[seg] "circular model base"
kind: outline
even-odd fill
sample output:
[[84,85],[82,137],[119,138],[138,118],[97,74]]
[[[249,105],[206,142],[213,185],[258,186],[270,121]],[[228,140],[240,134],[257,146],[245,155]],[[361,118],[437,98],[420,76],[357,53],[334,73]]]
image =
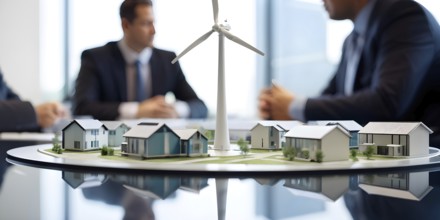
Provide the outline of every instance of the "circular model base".
[[[372,160],[361,158],[357,161],[349,160],[345,161],[317,163],[313,162],[298,161],[290,162],[282,158],[282,152],[270,153],[252,154],[245,156],[239,156],[235,153],[229,154],[235,158],[226,164],[224,163],[214,162],[220,158],[215,156],[200,158],[194,158],[181,160],[165,159],[142,160],[128,157],[119,157],[113,156],[109,159],[100,155],[100,151],[88,152],[66,152],[60,155],[51,153],[51,144],[44,145],[37,145],[12,149],[7,152],[7,160],[12,163],[42,167],[52,169],[62,169],[113,170],[118,171],[122,170],[135,171],[184,172],[218,174],[238,174],[242,175],[251,174],[266,174],[270,175],[291,173],[292,174],[305,172],[310,173],[319,173],[326,172],[330,173],[341,172],[353,172],[377,170],[398,169],[408,170],[410,168],[430,168],[440,166],[440,151],[436,148],[429,148],[429,156],[414,158],[376,158]],[[218,152],[208,152],[212,155],[222,155]],[[258,163],[258,161],[264,162],[264,164]]]

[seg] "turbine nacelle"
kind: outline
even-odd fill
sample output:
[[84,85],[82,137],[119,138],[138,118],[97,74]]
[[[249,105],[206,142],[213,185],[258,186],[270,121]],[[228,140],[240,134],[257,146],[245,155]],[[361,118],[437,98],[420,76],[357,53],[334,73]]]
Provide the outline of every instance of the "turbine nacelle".
[[228,21],[225,21],[225,24],[215,24],[212,26],[212,30],[213,30],[219,33],[222,33],[226,31],[230,31],[231,30],[231,26],[227,23],[226,22]]

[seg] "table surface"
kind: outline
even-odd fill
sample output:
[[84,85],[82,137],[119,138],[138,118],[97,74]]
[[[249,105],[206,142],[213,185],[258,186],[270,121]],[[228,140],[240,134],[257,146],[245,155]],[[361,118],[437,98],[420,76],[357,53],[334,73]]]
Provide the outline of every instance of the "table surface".
[[7,150],[22,146],[27,146],[44,143],[40,141],[27,141],[1,140],[0,148],[0,219],[168,219],[438,219],[440,204],[440,165],[394,170],[357,171],[338,173],[284,173],[280,175],[259,175],[255,173],[248,175],[215,175],[179,172],[174,173],[170,172],[165,173],[148,171],[123,171],[99,169],[68,169],[56,167],[42,167],[11,164],[5,161]]

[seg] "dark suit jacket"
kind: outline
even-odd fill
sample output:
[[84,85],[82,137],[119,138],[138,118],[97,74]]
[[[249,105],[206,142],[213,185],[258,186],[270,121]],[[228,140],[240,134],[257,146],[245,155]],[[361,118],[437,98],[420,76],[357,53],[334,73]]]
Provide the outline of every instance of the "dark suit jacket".
[[9,132],[20,131],[36,131],[40,128],[37,123],[36,115],[33,107],[31,103],[25,101],[21,101],[16,93],[12,90],[9,87],[3,79],[3,75],[0,70],[0,132],[11,131]]
[[305,111],[306,120],[331,120],[352,119],[363,125],[370,121],[421,121],[426,124],[438,135],[440,131],[440,32],[439,25],[429,12],[417,3],[410,0],[377,0],[371,15],[366,34],[363,52],[361,56],[355,81],[353,96],[344,96],[344,85],[347,59],[344,53],[335,75],[320,97],[309,99],[306,104]]
[[[87,50],[82,53],[82,61],[81,66],[76,83],[76,90],[74,96],[74,107],[73,112],[77,115],[90,115],[97,119],[104,120],[114,120],[119,116],[118,109],[120,102],[127,102],[126,64],[116,42],[110,42],[103,46]],[[207,115],[207,109],[203,101],[199,99],[195,92],[187,82],[179,64],[171,64],[171,61],[177,56],[171,52],[153,48],[152,56],[150,62],[152,78],[152,96],[159,95],[164,95],[169,91],[173,92],[178,100],[185,101],[190,106],[190,118],[205,118]]]

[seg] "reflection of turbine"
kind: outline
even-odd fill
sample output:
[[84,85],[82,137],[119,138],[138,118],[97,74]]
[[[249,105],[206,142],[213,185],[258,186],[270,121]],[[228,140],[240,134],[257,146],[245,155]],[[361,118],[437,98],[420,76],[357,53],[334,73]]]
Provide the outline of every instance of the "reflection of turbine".
[[216,188],[217,204],[218,220],[224,220],[226,215],[227,192],[228,190],[228,179],[226,178],[217,178],[215,179],[216,183]]
[[213,25],[211,30],[203,35],[194,42],[189,46],[171,62],[174,63],[192,49],[204,41],[214,32],[218,32],[219,34],[218,78],[217,105],[216,128],[214,144],[214,149],[223,150],[229,150],[229,134],[227,122],[226,112],[225,89],[224,62],[224,38],[225,36],[229,39],[261,55],[265,54],[239,38],[233,35],[229,32],[229,25],[218,24],[218,0],[212,0],[213,7],[214,19],[215,24]]

